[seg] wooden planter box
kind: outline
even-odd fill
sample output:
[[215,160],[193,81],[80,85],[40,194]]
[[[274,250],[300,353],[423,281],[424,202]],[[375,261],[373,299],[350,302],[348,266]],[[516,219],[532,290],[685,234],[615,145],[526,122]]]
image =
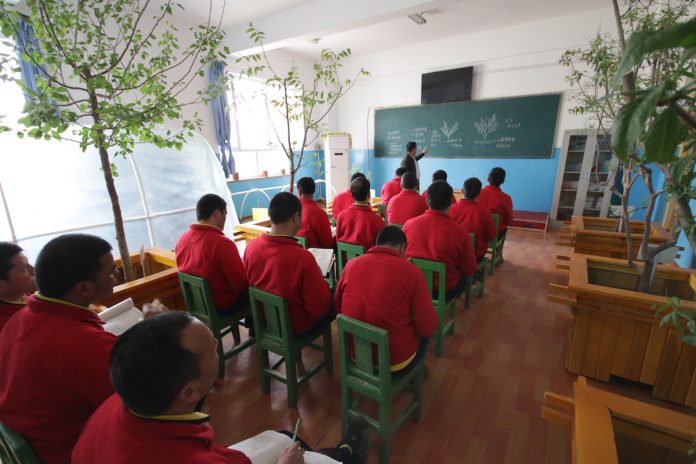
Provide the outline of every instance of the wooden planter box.
[[630,269],[623,260],[601,257],[573,254],[570,258],[569,286],[563,289],[567,294],[567,303],[572,307],[572,319],[568,330],[565,365],[569,372],[608,382],[611,375],[651,385],[654,397],[696,408],[696,348],[682,343],[680,332],[673,326],[658,327],[663,314],[657,314],[657,309],[667,302],[667,295],[680,297],[684,310],[696,310],[696,271],[681,269],[674,266],[659,265],[650,294],[633,291],[639,277],[637,271]]
[[570,398],[546,391],[541,416],[550,421],[572,428],[572,463],[577,464],[656,464],[693,464],[693,458],[689,458],[688,452],[696,430],[696,418],[614,394],[588,385],[585,378],[579,376],[574,387],[574,397]]
[[[618,219],[574,216],[570,225],[570,245],[575,253],[624,259],[628,258],[627,245],[627,240],[625,232],[616,232]],[[632,233],[633,259],[637,258],[639,248],[642,242],[645,225],[645,221],[629,221]],[[661,225],[653,222],[651,226],[650,243],[661,244],[669,240],[669,235]]]
[[[142,308],[143,303],[148,303],[157,298],[170,309],[185,309],[178,278],[178,269],[176,265],[175,252],[158,248],[150,248],[145,251],[144,270],[140,262],[140,253],[133,253],[129,256],[139,278],[133,281],[116,285],[112,297],[99,303],[105,306],[111,306],[130,297],[138,308]],[[121,259],[116,259],[116,268],[122,268]]]
[[247,241],[255,239],[266,233],[270,232],[271,223],[269,218],[264,218],[262,219],[248,222],[237,225],[235,228],[237,231],[241,232],[245,240]]

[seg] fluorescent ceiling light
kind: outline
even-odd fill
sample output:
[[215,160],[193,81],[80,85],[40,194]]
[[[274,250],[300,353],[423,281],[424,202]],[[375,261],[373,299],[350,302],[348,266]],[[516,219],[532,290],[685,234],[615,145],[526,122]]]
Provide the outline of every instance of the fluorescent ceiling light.
[[418,25],[422,25],[426,24],[427,20],[426,19],[422,14],[423,13],[415,13],[408,16],[408,17]]

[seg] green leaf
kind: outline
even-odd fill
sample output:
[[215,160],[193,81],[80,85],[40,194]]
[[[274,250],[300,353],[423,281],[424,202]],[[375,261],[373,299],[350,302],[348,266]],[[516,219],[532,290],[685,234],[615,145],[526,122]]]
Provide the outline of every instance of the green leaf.
[[696,335],[686,335],[688,336],[683,336],[682,339],[683,342],[689,345],[696,346]]
[[611,142],[616,154],[624,161],[636,143],[641,133],[645,129],[645,124],[649,116],[654,112],[664,90],[664,84],[652,89],[648,92],[636,98],[622,107],[617,114],[612,127],[612,137]]
[[645,146],[645,159],[648,163],[656,161],[660,163],[666,164],[673,160],[675,152],[679,144],[682,142],[685,130],[685,126],[683,122],[676,112],[672,107],[668,107],[658,115],[647,132],[644,144]]

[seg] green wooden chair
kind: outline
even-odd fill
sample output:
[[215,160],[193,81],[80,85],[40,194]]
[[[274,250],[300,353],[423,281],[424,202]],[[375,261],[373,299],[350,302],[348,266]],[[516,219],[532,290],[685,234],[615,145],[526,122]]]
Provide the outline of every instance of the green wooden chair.
[[348,243],[344,242],[337,242],[337,264],[338,262],[336,279],[339,279],[345,265],[349,260],[361,255],[364,254],[365,250],[363,246]]
[[[466,278],[465,298],[464,307],[469,308],[471,299],[471,295],[475,292],[477,297],[480,298],[483,296],[485,284],[485,279],[487,260],[485,257],[482,261],[478,263],[476,272],[473,275]],[[475,234],[469,233],[474,250],[476,250],[476,239]]]
[[[439,357],[442,355],[442,347],[444,336],[448,334],[453,336],[455,328],[455,323],[456,297],[447,303],[445,296],[446,290],[445,286],[446,278],[446,265],[443,263],[422,259],[414,258],[409,258],[409,261],[416,265],[425,276],[429,291],[431,295],[436,296],[432,301],[434,307],[438,318],[438,324],[435,335],[435,355]],[[437,275],[438,288],[434,289],[435,279]]]
[[[309,379],[323,368],[332,376],[333,370],[331,324],[320,330],[306,335],[298,336],[292,333],[289,311],[286,300],[280,297],[261,290],[252,286],[249,290],[261,375],[261,387],[264,394],[269,394],[271,378],[287,384],[288,400],[288,407],[296,408],[297,404],[298,386]],[[305,374],[298,378],[297,365],[301,352],[304,347],[310,347],[324,353],[324,359],[308,370]],[[269,352],[279,355],[280,359],[271,366],[268,355]],[[313,344],[315,340],[323,336],[323,345]],[[285,362],[285,374],[278,370],[279,366]]]
[[397,227],[400,229],[403,229],[403,224],[399,224],[393,223],[389,225]]
[[384,220],[385,224],[385,225],[389,225],[387,211],[387,206],[389,205],[383,204],[378,204],[377,207],[378,211],[378,215]]
[[[384,464],[388,462],[391,442],[398,428],[410,417],[415,421],[421,420],[422,389],[424,374],[423,360],[405,373],[391,373],[389,344],[387,331],[343,315],[337,315],[339,359],[341,381],[342,421],[344,431],[346,431],[350,417],[360,416],[364,418],[370,427],[379,433],[381,440],[379,452],[379,463]],[[398,415],[396,419],[392,421],[393,401],[400,391],[411,392],[412,400]],[[379,415],[377,419],[359,411],[359,407],[367,397],[379,404]],[[351,339],[354,353],[351,353]],[[373,359],[376,352],[377,359]]]
[[0,461],[4,464],[42,464],[32,449],[23,437],[0,422]]
[[499,266],[503,262],[503,258],[502,253],[505,240],[505,237],[498,239],[498,236],[500,228],[500,216],[497,214],[492,214],[493,220],[495,224],[496,228],[496,235],[494,239],[489,242],[490,263],[490,275],[492,276],[494,272],[494,268]]
[[[251,317],[251,308],[229,315],[219,315],[209,285],[206,279],[179,272],[178,275],[186,308],[193,315],[205,324],[211,331],[218,342],[219,368],[218,377],[225,378],[225,361],[234,356],[255,343],[254,339],[250,338],[243,343],[239,343],[241,339],[239,329],[240,320]],[[236,346],[225,352],[222,341],[223,336],[232,333]]]
[[305,237],[297,236],[293,237],[296,239],[299,245],[306,249],[308,249],[308,245],[307,238]]

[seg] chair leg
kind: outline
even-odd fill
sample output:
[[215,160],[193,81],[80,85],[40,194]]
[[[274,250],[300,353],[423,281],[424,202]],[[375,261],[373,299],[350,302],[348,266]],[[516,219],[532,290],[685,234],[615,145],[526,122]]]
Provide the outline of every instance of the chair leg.
[[419,422],[421,417],[422,409],[422,390],[424,378],[424,365],[419,368],[419,372],[416,375],[413,380],[413,400],[416,404],[416,408],[414,409],[413,418],[414,422]]
[[298,389],[296,355],[290,349],[285,359],[286,375],[286,380],[288,403],[288,408],[297,408],[297,396]]
[[434,354],[438,357],[442,357],[442,345],[444,336],[443,323],[444,322],[440,321],[436,330],[435,339],[435,343]]
[[478,285],[477,297],[480,298],[483,296],[485,285],[485,263],[482,269],[479,273],[479,280],[480,278]]
[[348,426],[350,406],[352,394],[350,390],[342,380],[341,385],[341,392],[342,414],[342,428],[343,434],[345,434]]
[[217,342],[217,348],[219,359],[218,378],[225,378],[225,359],[223,346],[222,339],[219,335],[216,336]]
[[380,445],[378,462],[381,464],[387,464],[389,459],[392,434],[391,433],[391,401],[383,397],[380,404],[379,413],[380,422],[379,427],[380,427],[379,432],[381,441]]
[[268,352],[267,350],[264,350],[260,348],[257,348],[258,352],[260,369],[261,375],[261,389],[264,394],[270,394],[270,385],[271,379],[267,372],[270,366]]
[[231,331],[235,344],[239,344],[241,340],[240,332],[238,323],[234,323],[231,327]]
[[493,247],[491,253],[490,268],[489,275],[493,277],[495,265],[496,260],[495,255],[496,257],[496,249],[497,248]]
[[[456,305],[457,299],[453,299],[447,309],[449,317],[449,327],[447,333],[450,335],[454,335],[455,330],[456,310]],[[467,299],[469,298],[469,294],[467,294]]]
[[333,357],[332,342],[331,327],[330,323],[325,330],[323,335],[324,349],[326,368],[329,375],[333,376]]
[[474,275],[466,277],[466,282],[464,306],[465,309],[468,309],[470,305],[471,299],[471,295],[473,286],[473,282],[475,274]]

